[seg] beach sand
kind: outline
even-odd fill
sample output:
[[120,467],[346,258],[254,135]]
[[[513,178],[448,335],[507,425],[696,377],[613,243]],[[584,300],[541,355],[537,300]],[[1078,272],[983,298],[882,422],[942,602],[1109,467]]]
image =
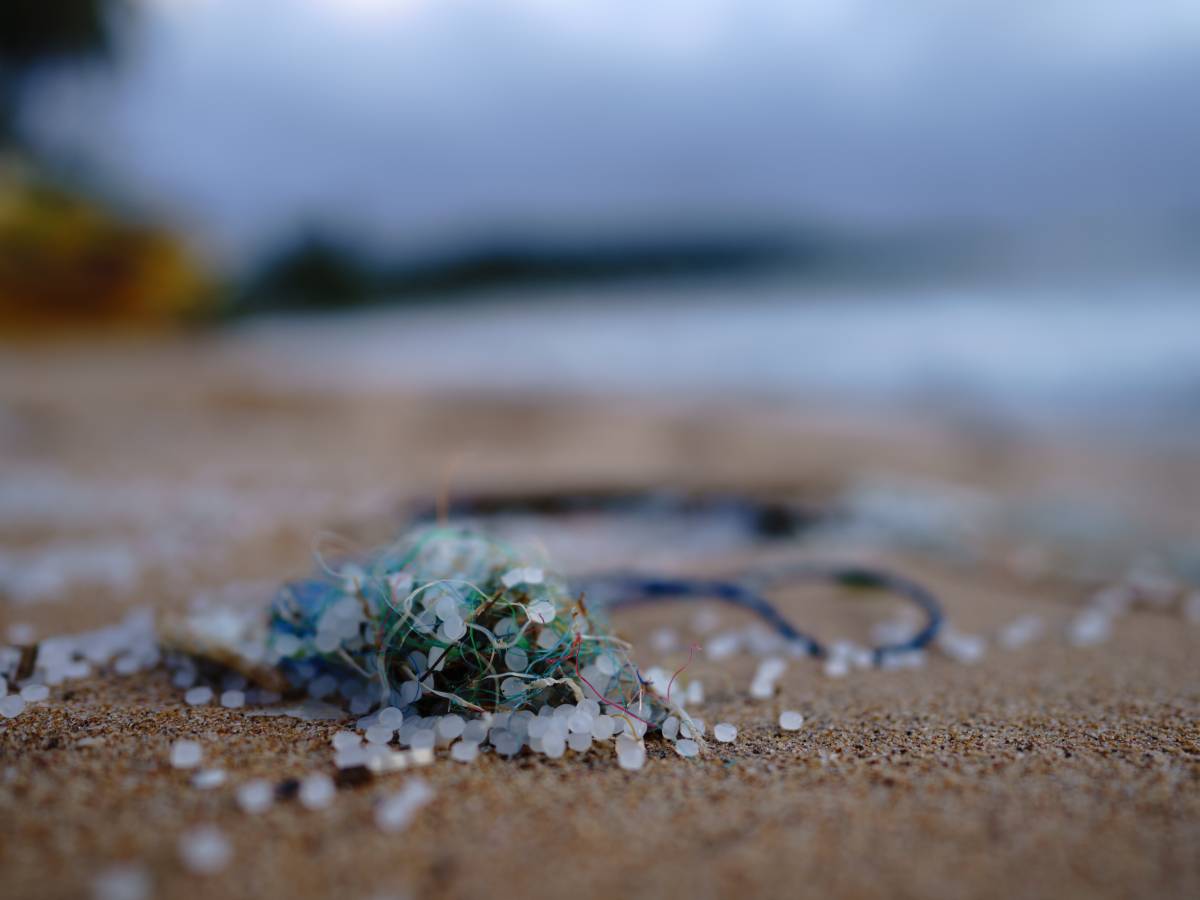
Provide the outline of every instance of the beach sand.
[[[792,660],[771,701],[747,698],[755,658],[696,659],[685,675],[706,684],[705,721],[737,724],[739,737],[687,761],[654,739],[643,771],[621,771],[609,751],[595,748],[583,758],[450,761],[340,789],[332,807],[312,812],[287,799],[259,817],[238,811],[233,790],[251,776],[279,781],[333,768],[329,738],[338,725],[187,705],[164,671],[68,682],[0,728],[0,890],[6,898],[89,896],[95,875],[121,861],[145,866],[157,897],[796,897],[1200,897],[1200,628],[1168,612],[1137,611],[1117,621],[1112,641],[1090,649],[1066,646],[1060,627],[1087,599],[1078,583],[896,551],[873,559],[920,578],[940,594],[955,625],[988,635],[1023,612],[1037,612],[1052,626],[1045,640],[965,666],[934,654],[924,669],[826,678],[814,660]],[[33,511],[0,520],[0,546],[16,556],[65,542],[113,541],[137,548],[158,534],[156,563],[128,581],[0,600],[0,626],[29,622],[41,636],[98,627],[136,606],[178,610],[198,591],[236,581],[277,581],[305,573],[320,529],[371,541],[399,525],[412,505],[440,491],[661,487],[738,489],[820,501],[863,474],[940,479],[1012,496],[1099,497],[1153,534],[1181,534],[1200,499],[1200,464],[1191,449],[1139,455],[1095,442],[1036,439],[923,417],[856,419],[814,404],[466,396],[425,391],[336,394],[264,386],[199,343],[20,351],[0,362],[1,478],[33,487]],[[819,635],[864,638],[878,607],[825,589],[796,587],[778,597],[787,616]],[[687,650],[653,653],[647,636],[665,626],[688,636],[693,607],[667,605],[618,613],[614,624],[648,664],[682,665]],[[179,835],[200,823],[217,825],[233,842],[234,858],[219,875],[190,875],[178,860]],[[375,804],[417,776],[436,794],[406,830],[386,835],[373,822]],[[198,740],[227,783],[203,792],[167,763],[170,743],[181,736]],[[781,734],[776,719],[782,708],[805,714],[801,731]],[[63,509],[52,492],[79,490],[80,510]],[[714,605],[728,627],[749,621]],[[186,538],[204,549],[193,559],[179,546]]]

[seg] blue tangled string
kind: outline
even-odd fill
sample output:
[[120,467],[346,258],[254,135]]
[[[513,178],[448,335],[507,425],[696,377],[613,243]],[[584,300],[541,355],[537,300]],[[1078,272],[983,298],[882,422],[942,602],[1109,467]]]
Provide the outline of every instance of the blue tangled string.
[[785,582],[818,581],[848,587],[885,590],[911,602],[924,612],[926,623],[916,635],[905,641],[871,647],[873,662],[878,666],[890,655],[922,650],[935,639],[944,621],[941,605],[932,592],[916,582],[888,571],[863,566],[800,563],[747,574],[740,580],[664,578],[631,574],[600,576],[587,580],[585,589],[611,598],[603,605],[614,609],[674,599],[716,599],[755,613],[787,641],[818,659],[827,657],[828,651],[817,639],[797,629],[759,592]]

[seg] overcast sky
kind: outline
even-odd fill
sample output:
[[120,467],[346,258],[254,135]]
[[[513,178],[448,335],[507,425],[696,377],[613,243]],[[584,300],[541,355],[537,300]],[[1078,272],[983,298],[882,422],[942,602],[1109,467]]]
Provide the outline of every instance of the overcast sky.
[[35,90],[31,126],[46,145],[88,157],[107,178],[192,224],[210,245],[237,257],[305,222],[333,221],[382,241],[420,248],[516,230],[580,235],[682,221],[726,224],[812,220],[897,225],[967,218],[985,221],[1093,217],[1145,219],[1200,208],[1200,4],[1194,0],[1059,0],[911,0],[901,3],[854,0],[143,0],[116,75],[58,76]]

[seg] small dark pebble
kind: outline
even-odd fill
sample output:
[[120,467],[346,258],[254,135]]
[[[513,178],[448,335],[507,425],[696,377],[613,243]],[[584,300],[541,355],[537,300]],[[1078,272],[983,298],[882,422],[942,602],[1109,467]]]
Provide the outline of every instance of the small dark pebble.
[[374,774],[365,766],[355,766],[338,770],[334,778],[335,785],[340,789],[360,786],[371,781]]
[[34,671],[39,651],[39,644],[34,644],[21,647],[19,660],[16,671],[16,681],[23,681],[31,677]]
[[289,778],[280,782],[276,785],[275,792],[277,799],[284,801],[294,799],[298,794],[300,787],[300,781],[295,778]]

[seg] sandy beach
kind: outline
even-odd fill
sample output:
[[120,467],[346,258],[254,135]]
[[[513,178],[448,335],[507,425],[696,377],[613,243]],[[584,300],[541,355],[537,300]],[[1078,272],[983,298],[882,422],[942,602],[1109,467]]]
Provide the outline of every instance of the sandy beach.
[[[0,878],[5,898],[89,897],[96,874],[122,862],[145,867],[156,897],[797,897],[1191,897],[1200,893],[1200,628],[1167,611],[1137,609],[1115,621],[1111,640],[1094,647],[1069,647],[1061,630],[1087,600],[1086,584],[987,560],[962,563],[895,548],[868,557],[924,581],[940,595],[955,626],[990,637],[1023,612],[1048,622],[1043,640],[966,665],[933,653],[924,669],[826,677],[815,660],[792,660],[773,699],[753,702],[746,693],[757,659],[743,653],[718,661],[699,655],[687,673],[706,684],[705,721],[735,723],[740,735],[688,761],[654,738],[644,770],[621,771],[607,748],[561,759],[484,757],[466,766],[443,758],[418,771],[435,795],[405,831],[385,835],[372,819],[377,801],[415,776],[406,772],[340,788],[330,809],[310,810],[287,798],[259,817],[238,810],[233,790],[252,776],[280,783],[318,770],[334,774],[330,737],[340,725],[188,705],[163,669],[122,678],[108,670],[52,689],[49,699],[0,724]],[[1106,442],[987,433],[932,417],[855,419],[819,405],[443,392],[423,390],[324,391],[260,382],[219,339],[12,350],[0,364],[0,478],[4,485],[0,539],[7,567],[0,625],[29,624],[41,637],[103,626],[136,607],[178,611],[200,592],[302,576],[310,568],[313,536],[324,530],[371,543],[398,529],[415,504],[449,492],[660,488],[737,490],[820,504],[863,475],[948,482],[1012,499],[1049,495],[1105,504],[1148,540],[1193,540],[1200,460],[1189,447],[1138,455]],[[685,662],[696,608],[679,603],[617,613],[613,624],[647,663],[673,668]],[[820,587],[780,591],[780,610],[815,634],[863,639],[885,607]],[[176,849],[181,833],[197,824],[214,824],[233,842],[233,861],[211,877],[187,872]],[[167,761],[173,739],[195,738],[227,782],[201,791]],[[783,734],[776,721],[783,708],[804,713],[803,729]],[[703,560],[710,571],[745,561],[741,548]],[[680,634],[679,646],[659,652],[650,637],[664,627]],[[723,628],[749,623],[746,614],[714,606]],[[69,573],[61,583],[32,577],[41,568]],[[670,566],[671,546],[641,557]],[[797,558],[816,552],[798,541]]]

